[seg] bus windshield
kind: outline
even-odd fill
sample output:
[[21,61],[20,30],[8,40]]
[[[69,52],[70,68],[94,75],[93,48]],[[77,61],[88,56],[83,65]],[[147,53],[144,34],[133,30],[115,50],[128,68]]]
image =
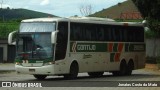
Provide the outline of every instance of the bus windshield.
[[52,58],[53,56],[53,50],[51,42],[51,32],[55,31],[55,26],[56,26],[54,22],[50,23],[52,22],[25,22],[21,23],[18,37],[17,42],[17,58],[21,57],[23,60],[25,56],[25,59],[43,59]]
[[51,42],[51,34],[49,33],[35,33],[33,34],[19,34],[19,37],[17,41],[17,57],[20,57],[24,59],[25,56],[25,59],[43,59],[52,58],[53,52],[52,54],[53,50]]

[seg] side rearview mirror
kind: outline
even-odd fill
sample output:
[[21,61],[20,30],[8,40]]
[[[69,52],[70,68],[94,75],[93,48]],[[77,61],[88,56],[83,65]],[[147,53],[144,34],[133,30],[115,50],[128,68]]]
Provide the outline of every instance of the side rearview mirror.
[[16,45],[16,39],[17,31],[12,31],[14,32],[9,33],[8,38],[8,44],[11,45]]
[[56,43],[57,36],[58,30],[57,30],[51,33],[51,43],[54,44]]

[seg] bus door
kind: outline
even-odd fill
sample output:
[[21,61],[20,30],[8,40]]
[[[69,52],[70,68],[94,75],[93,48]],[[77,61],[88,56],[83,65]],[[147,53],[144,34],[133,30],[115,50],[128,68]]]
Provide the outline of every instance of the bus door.
[[68,38],[68,23],[66,22],[59,22],[58,25],[58,29],[57,40],[56,44],[55,57],[55,62],[56,60],[58,64],[56,65],[58,65],[58,69],[57,70],[61,72],[62,71],[66,71],[63,69],[67,68],[65,67],[66,63],[65,65],[66,59],[65,61],[67,48]]

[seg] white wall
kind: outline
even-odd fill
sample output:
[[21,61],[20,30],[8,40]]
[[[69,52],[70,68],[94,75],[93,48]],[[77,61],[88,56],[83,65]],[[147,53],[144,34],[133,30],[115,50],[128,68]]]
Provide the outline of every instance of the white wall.
[[[157,40],[151,39],[146,39],[146,56],[153,57],[154,55],[154,47],[156,47],[156,51],[155,49],[156,53],[156,56],[160,56],[160,39],[155,39]],[[155,44],[154,45],[154,43],[155,43]]]

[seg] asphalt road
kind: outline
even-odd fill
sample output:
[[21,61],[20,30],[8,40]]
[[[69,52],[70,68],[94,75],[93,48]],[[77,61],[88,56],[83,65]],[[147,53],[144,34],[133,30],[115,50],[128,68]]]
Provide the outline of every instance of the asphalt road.
[[[56,82],[54,83],[58,82],[62,82],[60,83],[66,82],[75,83],[73,84],[77,83],[80,84],[78,83],[91,82],[101,82],[118,81],[160,81],[160,71],[158,72],[159,71],[154,71],[143,69],[139,69],[141,70],[134,70],[132,75],[130,76],[112,76],[112,74],[107,72],[105,73],[104,74],[102,77],[94,78],[89,77],[87,73],[82,73],[78,74],[78,78],[75,80],[66,80],[62,77],[64,76],[49,76],[44,80],[43,81]],[[1,73],[0,76],[0,81],[36,81],[40,82],[40,81],[35,79],[32,75],[22,74],[18,74],[15,72],[8,72],[4,73]]]
[[[135,90],[137,88],[143,90],[143,89],[148,90],[159,90],[160,88],[160,87],[152,86],[154,87],[147,87],[135,86],[134,89],[133,89],[133,87],[124,87],[124,86],[119,88],[118,85],[120,83],[124,84],[126,83],[130,84],[134,83],[136,84],[140,83],[140,84],[149,82],[158,84],[159,86],[160,84],[160,71],[155,71],[143,69],[139,69],[141,70],[135,70],[131,76],[112,76],[112,74],[106,72],[102,77],[94,78],[89,77],[87,73],[81,73],[79,74],[77,79],[75,80],[66,80],[61,76],[48,76],[45,80],[41,81],[37,80],[31,75],[22,74],[18,74],[15,72],[9,72],[1,73],[0,76],[0,81],[11,81],[15,82],[16,81],[24,83],[27,82],[34,82],[41,83],[43,87],[45,86],[50,86],[56,90],[60,90],[66,89],[70,90],[71,88],[75,90],[75,89],[80,90],[84,89],[82,90],[105,90],[103,89],[109,88],[113,90],[118,88],[121,89],[125,90],[130,88],[130,90],[133,90],[131,89]],[[32,90],[41,90],[37,88],[35,88]],[[4,90],[8,90],[8,88],[3,88]],[[51,90],[49,89],[51,88],[47,87],[48,89],[45,90]],[[20,88],[23,89],[28,89],[26,88]],[[12,90],[14,90],[13,88]],[[61,89],[60,88],[61,86]]]

